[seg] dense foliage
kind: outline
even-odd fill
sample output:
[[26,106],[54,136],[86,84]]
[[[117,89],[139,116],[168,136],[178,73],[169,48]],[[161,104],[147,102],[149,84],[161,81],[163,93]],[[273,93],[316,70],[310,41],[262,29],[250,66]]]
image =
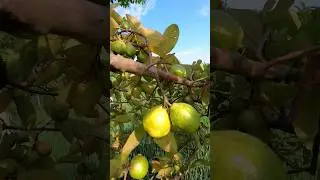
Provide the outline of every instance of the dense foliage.
[[[178,59],[172,51],[179,38],[179,27],[175,24],[169,25],[164,33],[145,27],[134,17],[128,14],[122,18],[111,8],[111,52],[122,59],[130,59],[146,65],[147,69],[155,67],[179,79],[185,78],[194,84],[177,84],[165,80],[159,76],[157,70],[153,74],[154,79],[146,74],[136,75],[128,72],[112,73],[111,78],[113,88],[111,92],[111,140],[112,146],[111,177],[122,177],[130,174],[130,159],[142,155],[146,157],[150,165],[149,171],[145,178],[157,177],[158,178],[191,177],[191,173],[195,173],[200,165],[202,169],[196,178],[209,178],[209,155],[208,151],[209,129],[208,107],[209,103],[209,65],[204,63],[200,60],[196,61],[191,65],[182,65]],[[206,173],[203,169],[207,169]]]
[[[220,131],[235,130],[244,132],[256,138],[268,145],[270,150],[280,158],[285,166],[290,178],[301,179],[318,179],[316,173],[318,168],[317,163],[319,140],[319,88],[318,84],[319,58],[319,36],[317,32],[319,28],[319,8],[310,8],[303,5],[295,6],[292,0],[282,0],[277,3],[268,0],[262,10],[232,9],[225,4],[212,11],[212,23],[218,22],[211,28],[211,34],[213,45],[212,50],[213,57],[212,62],[211,77],[213,96],[212,105],[211,130],[214,134]],[[235,149],[229,152],[231,156],[235,155],[246,156],[248,161],[255,155],[242,154],[244,147],[250,146],[250,141],[242,141],[243,145],[236,148],[239,142],[233,142]],[[214,157],[221,157],[225,155],[219,146],[216,136],[215,144],[211,146]],[[259,170],[271,168],[270,163],[272,159],[264,159],[265,154],[261,152],[261,156],[255,156],[255,159],[260,159],[265,166]],[[226,139],[231,138],[226,134],[220,133],[221,143]],[[221,167],[217,159],[213,159],[213,166]],[[214,174],[224,177],[220,172],[215,172],[215,168],[212,168]],[[312,173],[299,176],[299,172],[307,172]],[[268,179],[275,179],[271,172]],[[276,167],[280,163],[272,163]],[[248,172],[245,176],[253,175]],[[249,153],[250,148],[246,148]]]

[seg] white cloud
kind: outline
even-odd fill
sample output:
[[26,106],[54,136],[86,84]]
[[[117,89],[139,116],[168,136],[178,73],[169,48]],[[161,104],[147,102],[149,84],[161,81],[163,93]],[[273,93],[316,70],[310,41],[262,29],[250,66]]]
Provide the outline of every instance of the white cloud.
[[128,8],[118,7],[115,10],[122,16],[126,15],[124,14],[129,14],[133,16],[134,16],[139,19],[143,16],[145,16],[148,12],[154,8],[156,4],[156,0],[148,0],[144,5],[132,4]]
[[205,5],[201,7],[199,11],[199,14],[202,16],[209,16],[210,14],[210,7],[207,5]]
[[198,48],[194,48],[192,49],[187,49],[175,52],[176,57],[180,60],[181,63],[186,64],[192,64],[193,61],[198,61],[196,60],[201,59],[203,62],[210,63],[210,50],[207,50]]

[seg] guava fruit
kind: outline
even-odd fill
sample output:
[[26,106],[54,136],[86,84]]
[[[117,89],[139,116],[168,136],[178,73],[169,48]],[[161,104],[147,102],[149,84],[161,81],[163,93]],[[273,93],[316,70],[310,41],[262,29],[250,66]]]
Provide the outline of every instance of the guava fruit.
[[142,179],[147,175],[149,166],[148,161],[146,157],[140,154],[139,154],[132,159],[130,163],[129,172],[130,176],[135,179]]
[[211,178],[213,180],[287,180],[287,175],[286,170],[284,164],[276,154],[264,143],[255,137],[248,134],[233,130],[217,130],[215,131],[211,131],[211,169],[212,173]]
[[200,126],[200,115],[195,108],[190,105],[186,103],[173,103],[171,107],[170,108],[170,119],[172,123],[172,124],[177,130],[181,130],[185,132],[192,133],[196,131],[197,131]]
[[170,131],[171,125],[169,117],[167,110],[163,107],[159,105],[160,106],[156,106],[149,110],[143,119],[143,126],[145,130],[151,137],[156,138],[160,138],[166,136]]
[[142,50],[140,51],[139,52],[137,56],[137,61],[142,63],[146,63],[147,60],[149,55],[145,52]]
[[126,53],[126,45],[124,41],[120,39],[119,39],[115,41],[111,41],[110,43],[111,49],[115,54],[120,54],[122,55]]
[[137,49],[136,48],[133,44],[129,42],[129,43],[126,44],[126,56],[131,58],[135,58],[134,57],[136,54]]

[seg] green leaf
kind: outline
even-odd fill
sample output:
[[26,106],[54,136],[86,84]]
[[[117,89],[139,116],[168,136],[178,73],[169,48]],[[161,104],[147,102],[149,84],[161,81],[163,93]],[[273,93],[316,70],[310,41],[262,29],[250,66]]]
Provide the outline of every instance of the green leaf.
[[62,75],[65,71],[67,67],[67,65],[64,59],[57,59],[51,63],[46,67],[42,69],[42,71],[37,74],[37,77],[34,83],[34,86],[38,86],[46,84],[54,80],[55,80]]
[[78,115],[85,115],[89,113],[94,107],[98,102],[103,92],[104,86],[103,82],[100,81],[100,79],[91,79],[90,81],[82,83],[73,83],[69,92],[68,98],[68,102],[70,105]]
[[24,95],[19,95],[14,98],[15,104],[16,104],[17,112],[25,127],[32,127],[35,125],[37,118],[37,116],[35,108],[31,100],[30,96]]
[[296,134],[300,140],[304,143],[309,150],[312,150],[313,140],[315,136],[318,131],[318,128],[320,113],[319,109],[320,105],[320,99],[319,88],[313,88],[308,90],[308,92],[305,92],[303,100],[302,97],[297,104],[296,102],[296,111],[297,111],[296,115],[293,119],[293,124]]
[[80,163],[84,158],[85,157],[75,154],[67,154],[69,155],[65,155],[58,158],[57,163]]
[[68,119],[61,124],[61,130],[63,135],[69,142],[73,142],[73,139],[76,138],[82,138],[93,133],[94,126],[88,122],[82,120]]
[[194,161],[190,164],[189,168],[191,169],[194,168],[201,166],[210,167],[211,163],[210,165],[210,161],[203,159],[198,159]]
[[57,35],[50,34],[46,35],[42,35],[38,37],[37,45],[38,49],[38,59],[41,61],[47,61],[51,59],[55,56],[57,55],[57,53],[61,52],[61,51],[63,47],[62,45],[63,41],[62,37],[61,37]]
[[177,143],[173,133],[171,131],[169,134],[161,138],[154,138],[155,143],[163,150],[167,152],[172,154],[176,154],[178,152]]
[[276,106],[284,106],[290,99],[294,98],[295,95],[297,91],[295,85],[290,84],[290,85],[282,83],[264,82],[265,83],[261,83],[260,87],[261,91],[270,103]]
[[202,116],[200,119],[201,123],[207,128],[210,128],[210,121],[208,117],[206,116]]
[[168,26],[163,35],[163,39],[164,38],[156,48],[154,52],[160,56],[163,57],[171,51],[175,46],[179,38],[179,29],[178,25],[174,24],[170,24],[172,25]]
[[36,40],[32,40],[28,42],[20,49],[19,59],[13,59],[7,62],[8,78],[11,80],[20,81],[25,79],[32,71],[34,67],[38,61],[37,52],[37,42]]
[[12,90],[3,90],[1,91],[0,92],[0,113],[4,112],[8,107],[11,103],[13,99],[13,95]]
[[130,135],[127,139],[126,142],[121,151],[121,156],[122,160],[123,160],[127,159],[131,152],[139,145],[143,138],[146,134],[146,133],[142,125],[139,125]]
[[121,176],[122,172],[125,169],[121,166],[123,166],[123,164],[119,158],[115,158],[115,159],[110,160],[110,179],[113,178],[117,178]]
[[274,29],[281,30],[285,30],[291,35],[293,35],[298,32],[299,28],[301,27],[301,23],[299,18],[295,11],[289,8],[293,5],[294,1],[292,0],[282,0],[277,3],[277,4],[275,8],[270,11],[267,11],[265,14],[264,20],[268,26]]
[[94,63],[98,54],[99,47],[95,46],[83,44],[80,44],[67,49],[64,53],[66,58],[66,61],[71,65],[75,67],[79,72],[79,73],[84,74],[88,73],[93,67],[93,63]]
[[69,118],[69,109],[68,104],[55,99],[55,97],[49,96],[44,96],[42,99],[42,104],[45,111],[51,118],[53,120],[59,122],[61,122]]
[[253,49],[255,52],[258,47],[259,42],[262,40],[264,32],[264,25],[261,19],[261,14],[258,12],[253,10],[241,9],[227,9],[227,11],[239,24],[242,28],[245,33],[244,32],[245,37],[244,35],[243,45],[247,48]]

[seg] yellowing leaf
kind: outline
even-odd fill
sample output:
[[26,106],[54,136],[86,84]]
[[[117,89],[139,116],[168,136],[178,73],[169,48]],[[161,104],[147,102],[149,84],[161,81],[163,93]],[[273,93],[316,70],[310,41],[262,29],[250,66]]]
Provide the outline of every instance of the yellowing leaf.
[[119,25],[111,16],[110,19],[110,36],[112,36],[116,33],[117,29],[118,27],[119,29]]
[[132,26],[133,30],[137,30],[142,27],[142,25],[140,21],[135,17],[128,14],[126,14],[127,19],[131,25],[131,28]]
[[120,15],[113,9],[115,8],[110,8],[110,17],[114,19],[115,20],[117,24],[121,24],[122,23],[122,19]]
[[145,135],[146,133],[142,125],[140,125],[133,131],[127,139],[127,140],[121,151],[121,157],[125,159],[127,159],[130,154],[140,143],[142,139]]
[[176,140],[173,133],[169,133],[168,135],[161,138],[154,138],[154,140],[159,147],[163,150],[170,153],[174,154],[178,152],[178,150]]
[[123,164],[122,164],[120,159],[119,158],[115,158],[115,159],[110,160],[110,178],[117,178],[121,176],[123,168],[122,167]]
[[154,50],[164,38],[163,37],[160,32],[150,29],[142,27],[138,29],[138,32],[145,36],[148,42],[149,47],[151,51],[155,51]]
[[163,35],[163,39],[164,38],[161,42],[156,48],[154,52],[157,54],[162,57],[169,53],[175,46],[178,40],[179,36],[179,29],[178,25],[174,24],[171,24],[173,25],[168,26]]
[[174,55],[176,54],[168,54],[166,55],[162,58],[166,61],[165,62],[173,64],[180,64],[180,62],[176,56]]

